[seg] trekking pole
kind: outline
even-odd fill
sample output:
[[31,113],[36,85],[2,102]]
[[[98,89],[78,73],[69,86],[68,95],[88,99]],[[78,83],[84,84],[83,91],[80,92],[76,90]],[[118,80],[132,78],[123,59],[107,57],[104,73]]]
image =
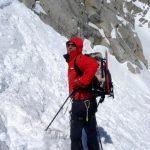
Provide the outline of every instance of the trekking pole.
[[[102,145],[100,133],[98,127],[97,120],[96,122],[96,127],[98,136],[98,140],[100,144],[99,143],[100,147],[100,150],[103,150],[103,146]],[[97,107],[97,109],[102,100],[103,103],[105,97],[100,97],[103,98],[99,100]]]
[[[100,143],[100,150],[103,150],[103,146],[102,146],[101,138],[100,138],[100,133],[99,130],[98,130],[98,133],[99,134],[98,137],[99,139],[98,139]],[[98,128],[97,128],[98,129]]]
[[100,144],[99,143],[100,147],[100,150],[103,150],[103,146],[102,145],[100,133],[98,128],[97,121],[96,122],[96,127],[98,136],[98,140]]
[[76,90],[75,90],[73,91],[72,91],[68,97],[66,99],[56,114],[53,118],[51,122],[49,124],[45,130],[46,132],[50,126],[53,122],[61,110],[70,97],[73,95]]

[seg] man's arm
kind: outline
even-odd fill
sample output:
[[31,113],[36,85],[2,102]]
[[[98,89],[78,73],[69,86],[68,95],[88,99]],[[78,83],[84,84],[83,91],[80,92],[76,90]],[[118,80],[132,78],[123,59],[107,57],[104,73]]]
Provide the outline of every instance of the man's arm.
[[83,75],[79,77],[76,79],[75,79],[74,83],[74,87],[77,88],[83,87],[81,88],[83,88],[89,85],[91,82],[96,73],[98,67],[98,63],[97,62],[95,59],[88,56],[83,55],[78,58],[77,59],[77,65],[80,69],[82,71]]

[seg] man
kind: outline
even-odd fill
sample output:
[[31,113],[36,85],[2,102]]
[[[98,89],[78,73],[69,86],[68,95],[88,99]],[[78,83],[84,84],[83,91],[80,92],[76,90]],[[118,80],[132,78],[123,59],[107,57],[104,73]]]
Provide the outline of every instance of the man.
[[[91,150],[99,150],[99,146],[97,138],[96,123],[95,113],[97,110],[97,104],[93,94],[91,88],[90,84],[97,70],[98,66],[96,60],[92,58],[82,54],[83,43],[83,39],[76,37],[72,37],[66,44],[67,50],[67,54],[63,57],[65,57],[67,62],[68,62],[68,73],[69,93],[70,93],[75,90],[75,92],[72,97],[72,101],[73,101],[72,105],[71,116],[71,150],[83,150],[82,141],[81,136],[82,138],[82,129],[84,128],[85,131],[87,135],[87,141],[88,149]],[[77,65],[79,69],[79,72],[76,67]]]

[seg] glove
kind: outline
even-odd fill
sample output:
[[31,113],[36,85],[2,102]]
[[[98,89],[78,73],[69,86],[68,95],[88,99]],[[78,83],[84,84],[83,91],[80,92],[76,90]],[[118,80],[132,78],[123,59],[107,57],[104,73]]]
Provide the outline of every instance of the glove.
[[74,90],[77,89],[81,88],[81,85],[78,79],[75,79],[74,82],[73,88]]
[[102,103],[103,103],[105,98],[103,97],[101,97],[99,102]]
[[104,102],[105,96],[104,92],[101,96],[99,103],[100,101],[100,103]]

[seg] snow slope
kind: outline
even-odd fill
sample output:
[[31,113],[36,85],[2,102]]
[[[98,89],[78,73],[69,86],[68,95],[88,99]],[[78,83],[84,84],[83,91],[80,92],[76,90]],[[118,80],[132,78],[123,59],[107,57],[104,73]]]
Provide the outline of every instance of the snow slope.
[[[143,45],[144,49],[143,48],[145,56],[148,61],[149,65],[150,63],[150,45],[149,41],[150,37],[150,28],[148,28],[148,23],[143,24],[143,23],[138,20],[141,18],[141,17],[145,19],[150,21],[150,6],[149,8],[146,4],[145,7],[142,7],[142,5],[141,5],[141,9],[147,10],[147,14],[145,15],[144,15],[141,13],[140,13],[136,16],[135,23],[136,26],[135,27],[136,32],[137,32],[140,39],[142,43],[142,47]],[[149,68],[150,70],[150,65]]]
[[[69,116],[70,102],[67,103],[63,110],[47,132],[44,131],[48,124],[68,95],[67,76],[67,66],[65,61],[62,56],[66,52],[65,47],[66,38],[60,35],[50,27],[46,25],[40,20],[38,16],[28,9],[21,3],[15,0],[1,0],[0,3],[0,149],[5,150],[9,149],[12,150],[70,150],[69,127]],[[139,75],[135,75],[129,72],[126,66],[126,63],[122,64],[118,63],[113,56],[109,55],[109,66],[112,73],[114,84],[115,99],[107,98],[104,103],[100,105],[97,115],[97,121],[98,123],[104,150],[150,150],[150,91],[150,74],[149,70],[144,69]],[[109,50],[105,47],[101,46],[96,46],[92,51],[89,41],[85,40],[84,47],[84,52],[102,51]]]

